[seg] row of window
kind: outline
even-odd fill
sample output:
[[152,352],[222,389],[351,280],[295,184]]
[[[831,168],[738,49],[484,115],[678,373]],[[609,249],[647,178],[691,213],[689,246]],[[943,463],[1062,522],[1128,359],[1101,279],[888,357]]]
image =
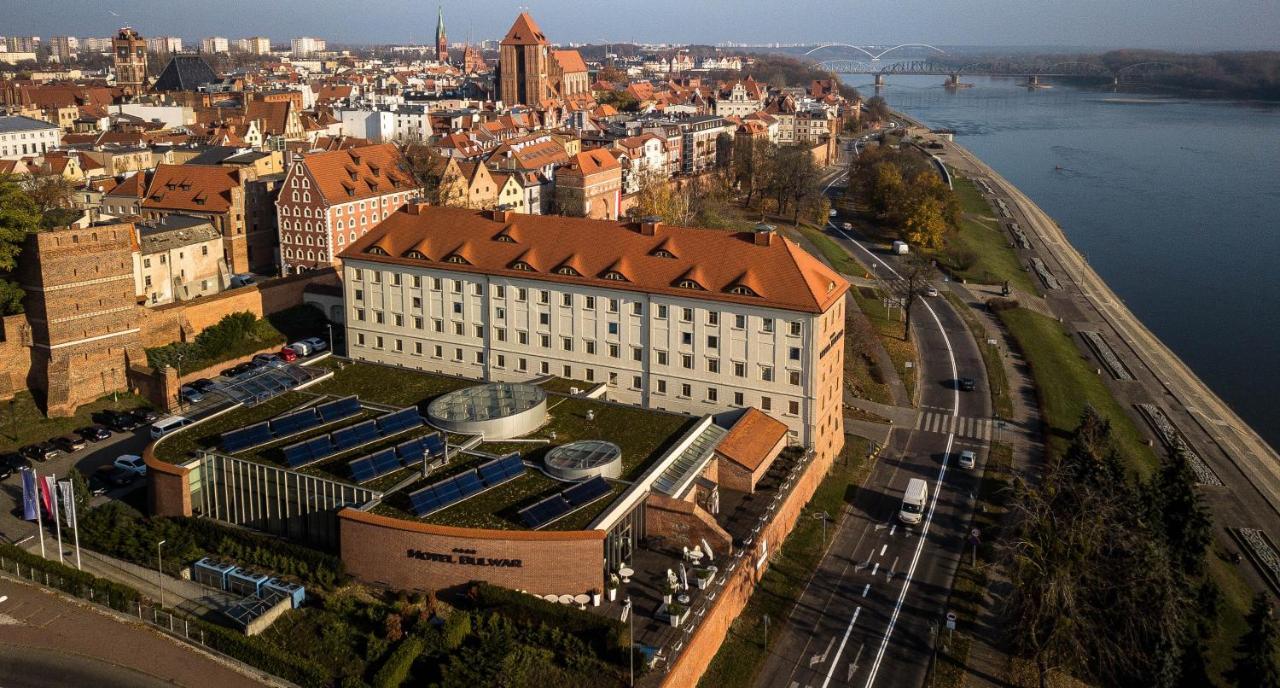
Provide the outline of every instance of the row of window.
[[[678,399],[694,399],[694,385],[690,383],[680,383],[674,394]],[[719,389],[713,385],[700,389],[703,393],[703,401],[710,403],[720,403]],[[449,353],[451,362],[458,364],[467,364],[464,348],[454,346]],[[530,371],[528,358],[516,356],[512,371],[526,373]],[[664,379],[655,379],[653,395],[669,395],[668,381]],[[430,358],[443,360],[446,354],[444,345],[431,345]],[[799,400],[789,400],[785,411],[787,415],[798,416],[800,412]],[[386,349],[386,340],[380,334],[371,337],[372,349],[381,350]],[[732,396],[732,405],[738,407],[746,406],[745,393],[736,390]],[[493,364],[496,369],[506,370],[507,366],[506,354],[495,354]],[[576,379],[573,365],[563,364],[559,374],[568,379]],[[595,368],[585,367],[581,371],[586,382],[597,382]],[[542,375],[552,375],[551,362],[543,360],[538,362],[538,372]],[[637,391],[643,390],[643,376],[636,375],[631,378],[630,390]],[[413,342],[413,356],[426,356],[427,346],[422,342]],[[772,411],[772,397],[761,395],[759,405],[762,411]],[[392,339],[391,350],[396,353],[405,353],[403,339]],[[480,366],[484,365],[485,353],[477,350],[471,357],[471,363]],[[614,386],[619,385],[619,374],[610,370],[607,374],[607,385]],[[362,348],[368,346],[365,333],[356,333],[356,346]]]

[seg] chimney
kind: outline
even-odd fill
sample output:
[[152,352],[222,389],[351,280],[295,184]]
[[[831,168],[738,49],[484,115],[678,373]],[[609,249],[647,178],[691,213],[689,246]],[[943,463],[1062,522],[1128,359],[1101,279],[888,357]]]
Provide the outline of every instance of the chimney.
[[771,245],[772,239],[776,228],[772,225],[761,223],[755,226],[753,234],[753,243],[758,246],[767,246]]
[[491,212],[491,216],[494,221],[504,223],[513,220],[515,213],[506,209],[505,207],[500,207],[492,210]]
[[640,219],[640,234],[644,236],[655,236],[661,231],[664,224],[660,216],[647,216]]
[[428,207],[428,203],[418,203],[405,203],[404,208],[409,215],[419,215],[423,214],[424,209]]

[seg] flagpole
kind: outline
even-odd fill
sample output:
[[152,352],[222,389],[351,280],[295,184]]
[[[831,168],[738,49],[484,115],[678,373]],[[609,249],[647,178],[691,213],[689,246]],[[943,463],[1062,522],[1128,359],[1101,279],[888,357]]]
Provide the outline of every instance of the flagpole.
[[67,480],[60,483],[60,487],[63,492],[63,507],[67,514],[68,522],[68,526],[73,532],[76,561],[77,570],[82,570],[81,562],[80,549],[78,539],[78,529],[77,508],[75,496],[74,482],[71,480]]
[[50,476],[53,486],[51,492],[53,511],[55,518],[55,527],[57,535],[59,560],[60,563],[64,563],[62,537],[58,504],[57,485],[56,474],[51,473]]
[[39,537],[41,557],[46,559],[46,554],[41,513],[42,509],[42,503],[39,492],[41,479],[34,469],[28,468],[27,470],[33,474],[35,478],[34,485],[36,506],[35,509],[36,514],[37,530]]

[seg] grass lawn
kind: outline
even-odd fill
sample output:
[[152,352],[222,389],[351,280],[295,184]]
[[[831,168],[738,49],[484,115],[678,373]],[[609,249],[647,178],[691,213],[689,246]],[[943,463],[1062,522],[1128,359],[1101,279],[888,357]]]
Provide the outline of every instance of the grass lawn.
[[883,382],[885,372],[879,370],[876,360],[870,356],[864,356],[860,349],[875,346],[878,336],[861,345],[854,339],[859,335],[853,334],[858,331],[853,319],[857,314],[852,314],[846,319],[844,380],[846,389],[856,397],[884,404],[894,404],[888,383]]
[[18,392],[9,402],[0,406],[0,452],[12,452],[23,446],[72,433],[75,429],[92,424],[91,415],[104,409],[131,410],[140,407],[151,407],[150,401],[132,394],[124,393],[109,395],[79,407],[73,416],[58,418],[47,418],[29,391]]
[[241,407],[169,436],[156,445],[155,454],[157,459],[173,463],[185,460],[199,450],[215,449],[223,433],[280,415],[311,400],[311,395],[301,392],[290,392],[249,407]]
[[544,382],[540,383],[540,387],[549,392],[567,395],[572,393],[571,388],[576,388],[581,392],[585,392],[594,388],[601,383],[595,382],[589,382],[558,377],[554,377]]
[[334,377],[310,388],[306,391],[338,397],[356,394],[363,400],[398,407],[405,407],[417,404],[425,414],[426,403],[443,393],[478,384],[479,381],[409,370],[397,367],[365,363],[353,363],[330,358],[318,364],[327,366],[335,370]]
[[[1033,294],[1039,293],[1031,276],[1019,263],[1007,233],[993,216],[992,208],[969,179],[957,175],[954,179],[954,189],[963,209],[959,230],[951,235],[940,259],[959,278],[986,284],[997,284],[1008,280],[1012,286]],[[957,265],[956,253],[967,253],[974,261],[967,268]]]
[[[853,496],[870,471],[871,462],[867,460],[867,440],[849,436],[845,448],[815,492],[804,514],[799,517],[794,528],[773,560],[742,613],[733,623],[724,641],[698,685],[704,688],[743,687],[752,685],[769,652],[769,648],[779,635],[776,630],[785,620],[796,603],[826,549],[822,539],[822,523],[807,515],[821,511],[836,515]],[[763,620],[765,614],[770,617],[774,631],[766,641]]]
[[1055,320],[1023,308],[999,311],[999,316],[1014,337],[1030,365],[1040,397],[1044,420],[1048,425],[1048,444],[1050,450],[1060,455],[1065,451],[1086,405],[1090,404],[1110,421],[1121,454],[1133,459],[1135,472],[1144,478],[1151,475],[1158,463],[1155,453],[1145,442],[1137,427],[1082,354],[1070,335]]
[[1206,655],[1209,666],[1209,676],[1221,679],[1220,685],[1233,685],[1223,675],[1232,665],[1236,657],[1235,647],[1241,636],[1249,629],[1246,620],[1255,592],[1243,578],[1236,565],[1229,562],[1226,552],[1212,543],[1206,555],[1207,571],[1222,591],[1222,603],[1214,634],[1208,639]]
[[977,315],[954,293],[948,291],[943,292],[954,308],[960,315],[977,343],[982,355],[987,374],[992,402],[992,407],[1001,418],[1010,418],[1013,414],[1013,409],[1008,380],[998,348],[987,344],[987,335]]
[[[899,319],[900,309],[893,309],[892,314],[885,308],[880,291],[868,288],[854,287],[850,292],[858,303],[859,308],[869,319],[876,330],[882,343],[902,380],[913,405],[918,375],[918,370],[914,365],[917,360],[916,350],[914,342],[903,338],[903,324]],[[907,361],[913,362],[913,368],[906,368]]]

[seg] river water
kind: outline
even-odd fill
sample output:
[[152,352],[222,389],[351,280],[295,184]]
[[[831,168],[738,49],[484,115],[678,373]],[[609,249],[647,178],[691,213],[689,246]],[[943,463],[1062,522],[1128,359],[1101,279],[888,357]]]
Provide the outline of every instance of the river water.
[[[1280,182],[1280,106],[1119,93],[1059,83],[1048,89],[1028,90],[1012,79],[967,77],[974,87],[952,91],[942,88],[942,77],[889,76],[881,92],[891,107],[936,128],[956,129],[956,139],[1023,191],[1060,224],[1069,238],[1131,310],[1274,447],[1280,446]],[[842,75],[867,97],[876,91],[868,75]]]

